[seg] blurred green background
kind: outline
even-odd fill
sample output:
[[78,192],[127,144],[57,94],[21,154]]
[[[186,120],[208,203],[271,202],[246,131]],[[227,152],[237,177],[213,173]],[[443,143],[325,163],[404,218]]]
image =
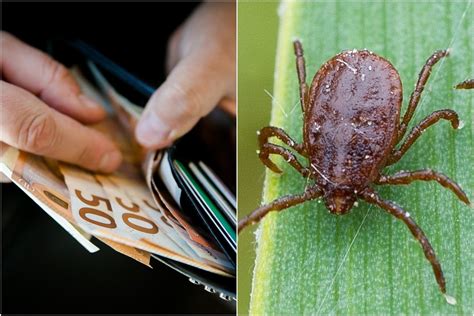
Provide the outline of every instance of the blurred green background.
[[[264,91],[266,90],[272,95],[275,57],[278,26],[277,2],[256,3],[252,2],[238,2],[238,9],[238,103],[238,180],[239,219],[257,207],[260,203],[264,177],[264,169],[256,154],[257,146],[257,140],[256,131],[270,123],[271,97]],[[246,246],[238,248],[238,308],[239,314],[247,314],[249,310],[250,291],[254,265],[255,253],[255,240],[254,235],[255,227],[243,231],[239,236],[239,243]]]

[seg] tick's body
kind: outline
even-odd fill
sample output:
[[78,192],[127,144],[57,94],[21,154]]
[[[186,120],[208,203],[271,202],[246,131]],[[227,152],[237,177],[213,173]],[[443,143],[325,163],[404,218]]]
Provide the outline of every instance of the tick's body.
[[361,192],[378,177],[379,171],[396,142],[402,97],[402,86],[397,71],[389,62],[367,51],[349,51],[335,56],[320,69],[314,78],[309,93],[309,107],[305,111],[304,138],[311,168],[316,172],[316,181],[322,187],[328,208],[335,213],[343,213],[349,210],[355,197],[354,191]]
[[[249,224],[258,221],[270,211],[279,211],[300,203],[322,197],[330,212],[336,214],[344,214],[349,211],[358,198],[379,206],[405,223],[415,237],[421,244],[426,257],[431,263],[442,293],[446,292],[443,274],[434,252],[427,238],[408,213],[392,202],[383,200],[372,188],[372,184],[407,184],[415,180],[436,181],[451,190],[465,203],[469,203],[467,196],[455,182],[442,174],[428,169],[411,172],[401,172],[391,176],[386,176],[381,173],[383,168],[398,161],[424,130],[441,119],[449,120],[454,128],[458,128],[459,122],[457,114],[451,110],[436,111],[426,118],[412,130],[399,148],[395,148],[405,134],[408,123],[411,119],[433,65],[441,58],[447,56],[448,51],[438,51],[430,57],[421,72],[415,90],[411,96],[407,111],[400,123],[400,113],[402,102],[402,85],[396,69],[386,60],[366,50],[360,51],[348,51],[337,55],[324,64],[314,77],[309,92],[306,83],[305,64],[301,44],[296,40],[295,45],[301,104],[304,115],[303,144],[297,144],[281,129],[274,127],[265,127],[259,133],[259,156],[263,163],[276,172],[282,172],[269,158],[270,153],[280,155],[305,177],[310,178],[314,181],[314,185],[310,186],[300,195],[285,196],[259,208],[239,222],[239,231]],[[269,137],[276,137],[308,159],[308,166],[302,166],[293,153],[286,148],[268,142]]]

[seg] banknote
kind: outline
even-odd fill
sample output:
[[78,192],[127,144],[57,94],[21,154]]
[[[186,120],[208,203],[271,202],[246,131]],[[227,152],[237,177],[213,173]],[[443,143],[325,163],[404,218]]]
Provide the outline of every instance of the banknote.
[[110,137],[121,151],[124,157],[121,165],[115,173],[108,175],[93,173],[80,168],[65,164],[59,166],[71,194],[72,209],[74,218],[81,228],[95,236],[99,236],[123,244],[131,246],[209,271],[222,274],[229,272],[232,267],[223,254],[213,249],[211,245],[207,242],[202,246],[196,244],[172,222],[167,222],[173,229],[167,229],[161,217],[155,218],[148,215],[156,212],[157,207],[146,184],[140,168],[140,160],[137,153],[127,137],[127,133],[115,119],[109,118],[94,127]]
[[[96,67],[93,63],[89,63],[89,67],[102,90],[102,94],[106,99],[118,119],[122,128],[123,133],[117,133],[118,127],[107,129],[117,131],[111,137],[118,143],[125,158],[121,168],[129,173],[123,174],[114,180],[122,179],[125,183],[123,187],[132,187],[136,190],[142,186],[140,180],[144,177],[148,190],[140,190],[150,196],[150,192],[155,205],[159,211],[153,208],[147,207],[142,210],[157,221],[164,219],[169,223],[165,226],[169,234],[173,235],[172,239],[177,242],[184,251],[193,254],[197,253],[200,258],[211,265],[217,264],[231,270],[236,269],[223,253],[213,243],[209,242],[209,236],[192,224],[181,210],[169,202],[167,189],[163,187],[157,191],[153,175],[157,173],[163,156],[163,152],[146,152],[130,137],[141,114],[141,108],[119,94],[115,90]],[[83,81],[78,72],[78,79],[83,86],[83,90],[87,91],[91,89],[87,81]],[[140,160],[143,167],[140,174],[133,166]],[[141,184],[130,185],[132,179],[137,180]]]
[[83,78],[78,70],[72,70],[73,74],[80,84],[83,92],[105,106],[109,114],[107,119],[91,127],[106,135],[118,146],[124,158],[122,164],[115,173],[106,175],[85,170],[81,168],[28,153],[5,144],[0,147],[0,171],[7,176],[27,194],[70,234],[91,253],[100,250],[91,240],[92,235],[115,250],[149,266],[151,254],[174,260],[210,272],[226,276],[234,276],[235,268],[222,252],[190,223],[180,210],[163,199],[164,193],[152,191],[152,174],[159,167],[161,152],[147,152],[136,143],[131,133],[140,114],[138,108],[120,95],[97,73],[99,84],[104,91],[99,91]]
[[155,208],[154,203],[150,195],[143,199],[137,198],[141,195],[136,193],[137,187],[145,186],[144,180],[141,184],[134,181],[129,181],[125,178],[121,178],[119,174],[107,175],[96,175],[77,167],[61,164],[61,170],[64,175],[66,183],[71,193],[71,207],[76,223],[87,232],[95,236],[106,238],[115,242],[130,246],[215,273],[223,274],[226,269],[225,262],[220,262],[209,256],[204,257],[198,256],[191,257],[166,235],[162,225],[148,216],[143,210],[146,206]]
[[[83,246],[90,252],[95,252],[100,249],[90,241],[92,236],[79,227],[72,214],[69,191],[60,172],[58,165],[55,161],[25,152],[6,144],[0,143],[0,171],[19,187],[31,198],[49,215]],[[119,247],[106,238],[100,238],[100,240],[117,251],[134,259],[144,264],[149,265],[150,259],[150,254],[142,251],[139,251],[133,247],[123,245]]]
[[74,224],[69,206],[69,192],[64,184],[45,160],[40,157],[28,154],[1,142],[0,151],[0,171],[19,187],[43,209],[49,215],[60,225],[83,246],[90,252],[95,252],[100,249],[90,241],[90,235],[85,232]]
[[[154,151],[147,151],[140,147],[131,135],[133,135],[134,129],[141,114],[142,108],[120,95],[106,79],[94,64],[90,62],[88,64],[90,70],[101,89],[100,97],[117,119],[116,121],[112,120],[108,120],[109,127],[105,124],[101,124],[103,133],[113,138],[116,143],[124,155],[125,162],[121,167],[128,166],[127,170],[131,171],[136,163],[142,162],[142,170],[141,175],[134,171],[124,176],[129,179],[136,178],[142,178],[144,174],[149,189],[153,192],[154,185],[153,174],[157,172],[161,161],[162,153]],[[167,196],[166,189],[159,191],[158,195],[153,196],[163,201],[170,212],[166,212],[169,220],[173,220],[173,223],[179,223],[180,227],[184,229],[185,233],[192,244],[198,243],[200,248],[209,249],[214,247],[197,229],[190,224],[185,215],[177,207],[171,206],[167,199],[163,199],[163,195]],[[77,69],[73,69],[73,74],[84,92],[92,97],[98,98],[96,89],[89,84]],[[117,121],[120,123],[120,127],[110,125],[117,125]]]

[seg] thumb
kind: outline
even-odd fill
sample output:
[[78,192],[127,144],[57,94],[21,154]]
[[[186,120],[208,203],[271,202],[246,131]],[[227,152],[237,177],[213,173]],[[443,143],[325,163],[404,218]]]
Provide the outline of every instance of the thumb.
[[208,114],[227,93],[229,84],[226,71],[227,65],[223,65],[222,60],[211,57],[205,52],[200,51],[187,56],[177,64],[161,87],[156,91],[150,99],[136,129],[136,137],[139,143],[149,148],[154,149],[165,147],[184,134],[192,128],[200,118]]

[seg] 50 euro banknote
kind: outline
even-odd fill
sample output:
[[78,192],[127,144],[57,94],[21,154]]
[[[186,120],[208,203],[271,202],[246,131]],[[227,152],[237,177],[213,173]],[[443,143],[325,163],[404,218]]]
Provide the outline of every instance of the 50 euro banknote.
[[[76,167],[22,151],[3,143],[0,150],[0,171],[14,182],[68,232],[92,253],[100,249],[89,240],[94,236],[116,250],[144,264],[149,265],[151,253],[196,267],[211,272],[232,277],[235,268],[220,250],[207,241],[197,242],[191,238],[193,229],[189,225],[186,231],[174,215],[156,204],[156,200],[149,188],[140,167],[144,163],[145,157],[142,150],[135,143],[123,123],[124,112],[115,114],[111,111],[109,118],[93,127],[113,140],[122,152],[124,159],[118,171],[109,175],[95,173]],[[105,96],[97,100],[102,103],[108,100],[116,110],[128,105],[126,99],[118,97],[111,87],[106,87]],[[84,92],[93,97],[101,96],[99,92],[75,71],[73,74],[80,83]]]
[[[31,198],[49,215],[85,248],[92,253],[100,250],[97,246],[91,242],[91,235],[78,226],[73,217],[70,205],[69,191],[60,174],[57,163],[55,161],[28,153],[3,143],[0,143],[0,172],[8,178],[27,194]],[[117,251],[126,255],[144,264],[149,265],[150,258],[150,254],[133,247],[118,244],[105,238],[98,238],[103,242]]]
[[[64,175],[66,184],[70,190],[72,211],[75,222],[85,231],[95,236],[103,237],[118,243],[136,248],[200,268],[207,271],[225,275],[227,271],[231,272],[231,268],[224,255],[214,249],[201,246],[204,251],[197,251],[191,247],[189,240],[180,241],[183,237],[174,229],[169,229],[165,227],[173,227],[168,219],[160,211],[155,204],[152,197],[145,184],[134,181],[118,173],[111,175],[95,175],[79,168],[67,165],[61,165],[60,169]],[[156,216],[150,216],[153,212]]]
[[[149,266],[151,253],[181,262],[208,271],[224,275],[230,275],[230,266],[222,255],[211,249],[208,256],[198,255],[174,229],[167,218],[161,215],[144,183],[133,181],[128,183],[116,175],[100,175],[101,182],[91,173],[79,168],[67,165],[58,166],[57,162],[19,150],[3,143],[0,152],[0,171],[18,186],[83,246],[92,253],[100,250],[90,239],[94,236],[117,251]],[[157,213],[152,219],[145,211]]]

